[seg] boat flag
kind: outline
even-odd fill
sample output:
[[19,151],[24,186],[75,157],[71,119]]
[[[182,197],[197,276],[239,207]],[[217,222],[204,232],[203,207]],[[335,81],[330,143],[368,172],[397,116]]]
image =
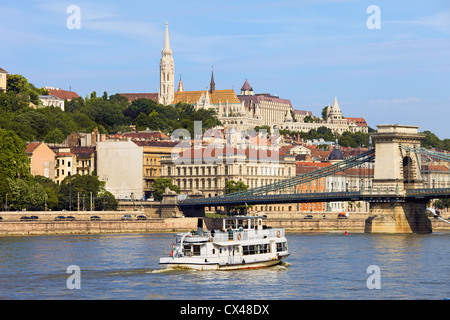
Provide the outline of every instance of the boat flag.
[[172,248],[170,256],[173,258],[174,258],[174,243],[172,243]]

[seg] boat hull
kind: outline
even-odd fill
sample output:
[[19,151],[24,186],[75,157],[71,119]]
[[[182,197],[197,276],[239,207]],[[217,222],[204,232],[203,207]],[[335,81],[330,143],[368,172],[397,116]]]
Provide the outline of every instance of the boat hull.
[[247,263],[231,264],[221,264],[217,262],[210,261],[212,262],[196,261],[186,261],[186,259],[174,258],[161,258],[159,263],[161,268],[174,269],[206,270],[235,270],[254,269],[265,268],[277,265],[281,263],[283,259],[290,254],[285,255],[281,255],[277,258],[263,261],[256,261]]

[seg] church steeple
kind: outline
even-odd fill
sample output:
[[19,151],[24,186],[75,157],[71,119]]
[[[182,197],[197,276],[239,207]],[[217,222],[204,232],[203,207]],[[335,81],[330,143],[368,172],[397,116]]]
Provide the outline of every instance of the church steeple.
[[162,54],[160,62],[160,86],[158,102],[162,104],[167,105],[171,104],[174,99],[174,61],[170,47],[168,27],[168,22],[166,22],[164,46],[161,54]]
[[214,80],[213,67],[212,68],[212,72],[210,86],[210,94],[212,94],[215,90],[215,84]]
[[180,75],[180,79],[177,92],[184,92],[183,83],[182,85],[181,73]]
[[166,27],[165,32],[164,49],[162,50],[167,51],[171,51],[170,47],[169,36],[168,27],[168,23],[166,20],[165,29]]

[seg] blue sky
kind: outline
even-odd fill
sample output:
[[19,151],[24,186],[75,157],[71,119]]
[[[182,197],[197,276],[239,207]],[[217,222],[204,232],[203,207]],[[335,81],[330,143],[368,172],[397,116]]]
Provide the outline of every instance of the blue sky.
[[[323,107],[332,103],[336,95],[345,117],[364,117],[373,129],[378,124],[394,123],[420,126],[420,131],[430,130],[442,138],[450,138],[450,0],[410,1],[350,0],[242,1],[144,1],[139,0],[117,1],[20,1],[0,2],[2,41],[0,67],[12,74],[22,74],[37,86],[52,86],[71,89],[83,97],[95,90],[98,94],[124,92],[159,92],[159,62],[164,39],[165,21],[169,22],[170,41],[175,61],[176,87],[181,73],[185,90],[202,90],[208,87],[213,64],[216,89],[234,89],[238,94],[246,78],[256,93],[271,93],[290,100],[295,109],[309,110],[319,117]],[[372,14],[366,12],[370,4],[380,7],[381,29],[369,29],[365,23]],[[80,7],[80,29],[69,29],[66,22],[70,16],[66,10],[71,4]]]

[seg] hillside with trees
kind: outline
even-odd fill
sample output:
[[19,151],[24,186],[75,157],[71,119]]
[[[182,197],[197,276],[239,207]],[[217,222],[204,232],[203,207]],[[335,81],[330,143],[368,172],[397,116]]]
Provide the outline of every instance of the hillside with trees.
[[92,132],[96,127],[102,133],[128,132],[132,130],[130,126],[135,125],[138,130],[159,130],[170,135],[173,130],[185,127],[193,136],[194,121],[202,121],[203,131],[221,124],[213,110],[195,110],[190,104],[178,104],[174,106],[164,106],[152,100],[146,99],[139,99],[129,103],[127,99],[117,94],[108,96],[106,92],[99,98],[94,91],[89,97],[65,101],[65,110],[55,107],[44,107],[38,95],[49,95],[47,90],[37,88],[21,75],[9,75],[7,81],[7,92],[0,92],[0,210],[15,210],[30,209],[34,210],[55,209],[76,210],[81,201],[81,210],[92,207],[99,210],[117,209],[117,202],[112,194],[106,191],[103,183],[95,176],[86,176],[74,175],[68,177],[59,185],[43,177],[33,177],[30,173],[30,166],[26,151],[26,142],[39,141],[50,143],[62,143],[71,132]]
[[217,119],[214,110],[196,110],[189,104],[180,103],[174,106],[165,106],[149,99],[137,99],[130,104],[126,98],[116,94],[108,96],[105,91],[101,97],[97,97],[96,92],[92,92],[89,97],[83,98],[79,97],[65,103],[65,111],[54,107],[43,107],[38,96],[48,94],[45,89],[38,89],[23,77],[19,75],[9,75],[7,85],[7,92],[0,92],[0,128],[13,131],[24,141],[42,141],[50,143],[60,143],[72,132],[92,132],[96,126],[101,133],[127,132],[132,131],[130,126],[135,125],[137,130],[160,130],[164,133],[170,135],[175,129],[184,128],[189,130],[193,135],[194,121],[202,121],[203,131],[222,123]]

